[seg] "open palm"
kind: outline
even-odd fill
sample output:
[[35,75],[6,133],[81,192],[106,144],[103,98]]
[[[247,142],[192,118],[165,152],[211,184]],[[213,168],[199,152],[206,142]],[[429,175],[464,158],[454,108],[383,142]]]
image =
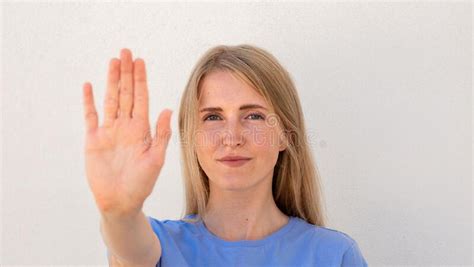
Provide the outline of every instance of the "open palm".
[[165,153],[171,134],[170,122],[171,110],[166,109],[161,112],[156,124],[155,138],[151,138],[151,133],[148,115],[148,92],[145,62],[141,59],[132,60],[132,52],[128,49],[122,49],[120,53],[120,59],[114,58],[110,60],[108,74],[106,94],[104,102],[104,120],[102,125],[98,127],[98,115],[95,108],[92,85],[86,81],[83,86],[83,99],[86,128],[85,139],[85,164],[88,183],[100,212],[116,215],[123,215],[140,211],[146,198],[150,195],[152,191],[165,160]]

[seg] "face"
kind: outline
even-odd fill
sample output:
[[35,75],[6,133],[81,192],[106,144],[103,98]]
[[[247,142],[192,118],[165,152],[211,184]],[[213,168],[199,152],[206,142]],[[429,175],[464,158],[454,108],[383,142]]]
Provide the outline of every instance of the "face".
[[[227,71],[220,71],[207,74],[201,84],[198,115],[198,128],[196,134],[196,150],[199,162],[209,179],[210,186],[224,190],[245,190],[259,185],[271,181],[279,152],[286,148],[283,141],[281,128],[276,122],[275,116],[270,106],[256,90]],[[247,158],[243,160],[221,160],[227,156],[234,156]]]

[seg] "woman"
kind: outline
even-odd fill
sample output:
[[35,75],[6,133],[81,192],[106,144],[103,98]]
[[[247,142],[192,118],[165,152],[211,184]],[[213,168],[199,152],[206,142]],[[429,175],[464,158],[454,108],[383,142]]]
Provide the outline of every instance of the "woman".
[[221,45],[208,50],[200,59],[193,70],[182,97],[179,114],[179,125],[186,194],[186,210],[181,220],[158,220],[144,214],[141,207],[151,192],[165,160],[165,152],[171,134],[170,123],[171,110],[163,110],[157,121],[155,137],[151,138],[148,116],[148,101],[145,65],[142,59],[133,60],[129,49],[122,49],[120,59],[111,59],[110,65],[103,126],[99,127],[90,83],[85,83],[83,88],[86,125],[86,167],[88,181],[101,215],[101,233],[107,246],[110,265],[157,266],[368,266],[356,242],[345,233],[325,227],[320,179],[306,139],[304,119],[298,95],[290,76],[272,55],[263,49],[250,45],[227,46]]

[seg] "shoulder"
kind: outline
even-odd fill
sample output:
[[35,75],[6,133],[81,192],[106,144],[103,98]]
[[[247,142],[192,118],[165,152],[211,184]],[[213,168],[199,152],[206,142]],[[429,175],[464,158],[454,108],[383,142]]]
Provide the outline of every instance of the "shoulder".
[[350,248],[356,241],[348,234],[340,230],[338,230],[328,227],[319,226],[311,224],[300,218],[296,218],[297,224],[296,231],[302,232],[306,236],[311,237],[311,243],[317,246],[323,246],[332,249],[344,250]]
[[355,266],[364,266],[367,264],[361,252],[358,244],[354,238],[345,232],[330,227],[326,227],[310,224],[303,220],[298,218],[298,227],[300,231],[305,232],[304,236],[311,236],[310,244],[313,244],[313,251],[320,255],[332,255],[342,259],[342,263],[347,264],[352,264]]
[[192,222],[186,221],[186,219],[192,218],[189,215],[182,219],[165,219],[161,220],[150,216],[146,216],[154,232],[161,237],[166,234],[173,235],[179,234],[185,232],[192,234],[197,232],[197,224]]
[[176,220],[172,219],[158,219],[151,216],[146,216],[155,234],[159,239],[162,246],[162,253],[159,266],[188,266],[187,262],[190,262],[191,258],[195,257],[194,253],[200,246],[200,234],[196,223],[192,223],[184,220],[187,216],[185,218]]
[[317,226],[309,223],[299,218],[298,223],[300,230],[301,231],[305,232],[304,236],[311,236],[308,244],[312,244],[312,250],[316,253],[318,257],[329,259],[329,258],[338,259],[338,262],[343,266],[368,266],[355,239],[347,233],[330,227]]
[[327,246],[330,246],[336,248],[340,248],[341,250],[345,250],[351,247],[356,242],[350,235],[345,232],[331,228],[327,227],[318,226],[314,226],[313,231],[314,241],[323,243]]

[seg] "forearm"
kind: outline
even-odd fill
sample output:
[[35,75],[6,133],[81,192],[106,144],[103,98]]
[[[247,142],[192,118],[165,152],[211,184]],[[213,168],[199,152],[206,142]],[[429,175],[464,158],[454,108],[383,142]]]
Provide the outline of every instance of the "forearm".
[[128,216],[118,217],[101,214],[100,230],[105,243],[110,253],[112,253],[121,263],[128,264],[139,266],[145,266],[156,260],[157,250],[161,250],[158,239],[155,235],[144,213],[141,210],[138,214]]

